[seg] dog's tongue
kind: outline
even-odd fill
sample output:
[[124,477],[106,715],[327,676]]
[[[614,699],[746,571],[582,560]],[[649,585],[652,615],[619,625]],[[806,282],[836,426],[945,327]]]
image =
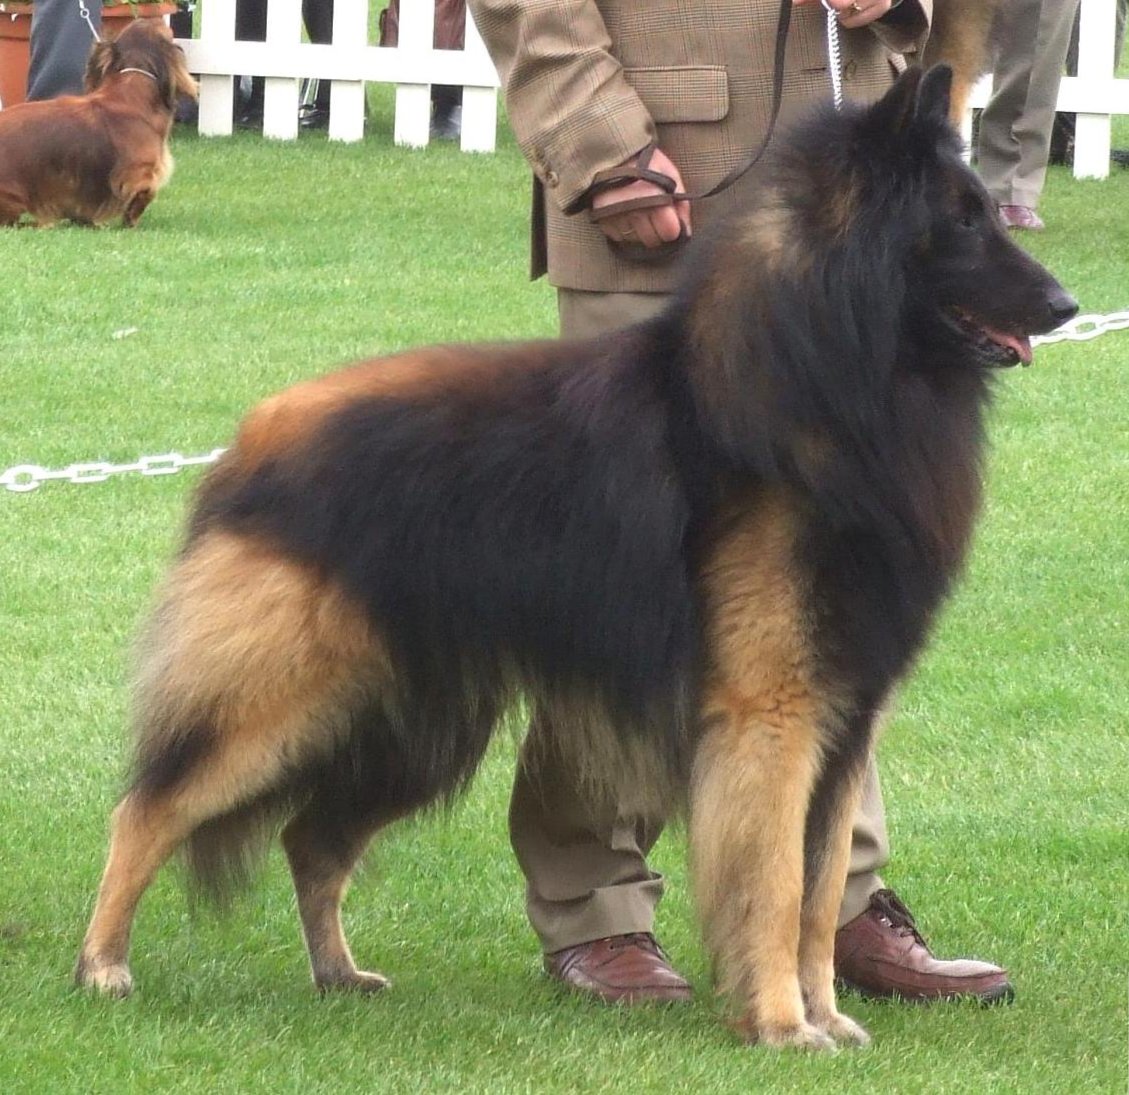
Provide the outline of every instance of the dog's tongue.
[[1029,338],[1025,336],[1017,336],[986,328],[985,332],[990,339],[998,344],[1013,350],[1024,365],[1030,364],[1033,359],[1032,347]]

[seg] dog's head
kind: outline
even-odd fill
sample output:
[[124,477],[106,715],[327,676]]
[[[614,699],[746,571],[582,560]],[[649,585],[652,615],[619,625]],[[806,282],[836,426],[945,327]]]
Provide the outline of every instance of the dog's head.
[[171,29],[160,19],[138,19],[129,24],[117,38],[99,41],[95,46],[88,61],[85,77],[86,90],[90,92],[99,88],[112,76],[126,69],[137,69],[148,73],[155,81],[162,104],[171,112],[175,109],[177,97],[181,95],[196,99],[198,86],[187,69],[183,52],[174,42]]
[[983,366],[1004,366],[1031,361],[1030,335],[1046,333],[1073,317],[1078,305],[1053,276],[1010,238],[993,201],[975,172],[963,160],[960,141],[949,123],[951,69],[939,64],[926,72],[916,68],[904,74],[886,96],[862,115],[857,125],[871,156],[869,186],[885,192],[886,216],[898,224],[907,297],[905,315],[915,342],[960,352],[946,356]]

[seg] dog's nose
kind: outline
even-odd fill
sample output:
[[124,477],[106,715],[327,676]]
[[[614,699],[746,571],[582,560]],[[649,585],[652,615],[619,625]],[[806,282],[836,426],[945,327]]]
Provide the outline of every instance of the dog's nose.
[[1055,326],[1060,326],[1074,317],[1080,309],[1077,302],[1070,294],[1059,288],[1049,294],[1048,307],[1051,319]]

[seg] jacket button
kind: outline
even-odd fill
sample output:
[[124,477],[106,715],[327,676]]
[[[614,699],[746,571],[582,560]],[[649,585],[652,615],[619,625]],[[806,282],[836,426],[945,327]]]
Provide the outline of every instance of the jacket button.
[[558,186],[560,182],[560,178],[556,172],[551,170],[547,170],[544,176],[544,180],[547,186],[554,188]]
[[856,60],[849,60],[845,66],[843,72],[844,79],[849,80],[853,79],[857,76],[858,70],[858,66]]

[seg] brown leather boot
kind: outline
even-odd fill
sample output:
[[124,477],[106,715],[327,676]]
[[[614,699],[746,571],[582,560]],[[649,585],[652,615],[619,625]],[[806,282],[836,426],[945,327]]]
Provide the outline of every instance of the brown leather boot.
[[549,976],[573,989],[595,996],[605,1002],[632,1004],[642,1002],[674,1003],[691,1000],[693,994],[690,984],[674,970],[653,935],[641,932],[614,936],[579,944],[544,956],[544,967]]
[[916,927],[913,916],[892,890],[885,889],[874,892],[866,910],[837,931],[835,945],[835,973],[840,983],[866,996],[920,1002],[975,997],[986,1003],[1010,1001],[1015,993],[1005,970],[992,964],[968,959],[942,960],[935,958]]

